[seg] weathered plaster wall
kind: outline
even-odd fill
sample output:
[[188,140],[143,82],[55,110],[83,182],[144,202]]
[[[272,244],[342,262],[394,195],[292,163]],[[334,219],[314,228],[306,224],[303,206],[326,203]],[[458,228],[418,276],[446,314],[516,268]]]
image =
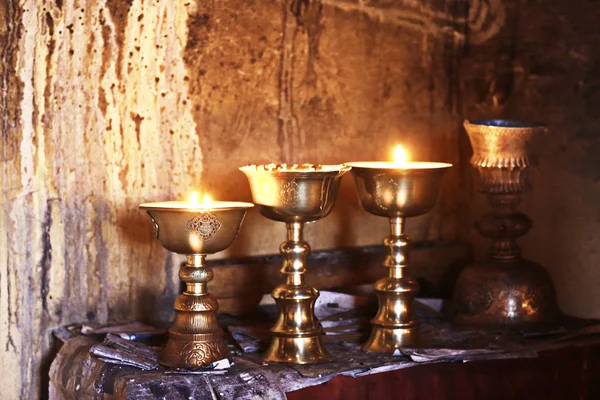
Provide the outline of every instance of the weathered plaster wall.
[[[7,0],[0,3],[0,109],[2,132],[2,155],[0,233],[0,382],[2,399],[33,398],[45,392],[51,328],[71,322],[117,320],[131,318],[154,320],[170,318],[172,301],[178,289],[177,270],[180,257],[168,254],[152,241],[149,223],[137,209],[139,202],[186,197],[192,189],[209,190],[216,199],[248,200],[250,196],[244,176],[236,170],[240,165],[267,161],[332,163],[360,159],[388,158],[392,145],[402,141],[416,158],[450,161],[459,166],[448,175],[438,207],[427,216],[410,222],[408,228],[415,239],[454,239],[467,233],[460,221],[467,217],[459,189],[465,177],[457,135],[460,129],[458,94],[459,61],[467,30],[473,43],[483,43],[497,32],[505,18],[500,0],[473,1],[469,11],[464,1],[379,1],[289,0],[285,1]],[[334,214],[309,228],[307,234],[314,248],[378,243],[387,223],[359,210],[351,180],[346,178]],[[229,255],[274,253],[283,237],[283,226],[265,220],[253,212]]]
[[[152,240],[148,223],[136,207],[139,202],[187,196],[191,189],[209,190],[215,198],[249,200],[245,178],[235,169],[241,164],[271,161],[341,162],[350,159],[387,158],[390,146],[402,140],[416,157],[454,162],[457,166],[446,179],[439,205],[430,215],[409,222],[409,233],[417,239],[460,238],[472,240],[481,254],[485,244],[467,223],[487,210],[484,200],[475,194],[467,165],[470,149],[459,122],[464,118],[499,116],[540,120],[551,124],[551,131],[540,147],[543,157],[540,169],[532,177],[533,191],[525,197],[523,208],[534,219],[535,228],[522,242],[525,255],[546,265],[553,275],[564,312],[599,318],[598,221],[598,103],[600,42],[599,11],[593,2],[472,0],[320,0],[273,1],[7,0],[0,2],[0,95],[2,174],[0,234],[0,393],[5,399],[32,398],[44,392],[44,364],[48,362],[49,329],[69,322],[129,319],[167,320],[178,285],[176,273],[180,258],[166,253]],[[351,180],[346,177],[334,214],[309,228],[307,234],[314,248],[377,243],[386,222],[360,212]],[[283,227],[251,213],[230,255],[274,253],[283,235]]]
[[[599,318],[598,221],[598,104],[600,42],[599,11],[593,2],[472,0],[382,0],[212,1],[6,0],[0,3],[0,97],[2,173],[0,227],[0,392],[2,399],[32,398],[44,392],[44,364],[48,362],[51,328],[70,322],[130,319],[167,320],[178,285],[176,273],[180,258],[166,253],[152,240],[148,222],[136,208],[140,202],[185,197],[192,189],[209,190],[215,198],[249,200],[246,179],[235,169],[241,164],[271,161],[335,162],[388,157],[390,146],[401,140],[416,157],[454,162],[457,166],[446,179],[438,207],[429,215],[409,222],[408,231],[415,239],[460,238],[472,240],[481,255],[486,244],[468,227],[488,206],[475,192],[467,162],[471,150],[460,124],[462,118],[501,116],[546,121],[552,129],[540,146],[543,158],[540,168],[532,177],[533,191],[525,197],[523,208],[534,219],[535,228],[522,242],[525,255],[546,265],[553,275],[564,312]],[[307,234],[314,248],[377,243],[387,222],[360,212],[351,180],[346,177],[334,214],[309,228]],[[274,253],[283,235],[283,227],[251,213],[230,255]]]
[[49,348],[48,328],[70,321],[121,319],[153,310],[160,315],[164,310],[147,301],[149,292],[154,292],[157,302],[175,290],[172,258],[147,242],[136,206],[142,198],[169,194],[200,177],[202,162],[201,149],[184,80],[186,68],[181,55],[187,36],[188,9],[180,2],[77,2],[10,1],[2,3],[2,21],[6,21],[2,44],[2,90],[2,223],[0,288],[1,373],[3,398],[34,398],[41,381],[40,365]]

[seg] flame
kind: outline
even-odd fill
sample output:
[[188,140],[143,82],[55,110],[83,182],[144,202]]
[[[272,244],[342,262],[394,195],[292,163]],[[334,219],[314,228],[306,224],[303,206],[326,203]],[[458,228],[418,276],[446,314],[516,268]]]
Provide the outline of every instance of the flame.
[[194,207],[196,207],[201,206],[199,207],[209,206],[212,204],[212,200],[209,194],[204,194],[202,203],[201,204],[199,200],[199,196],[198,192],[193,191],[195,192],[192,192],[189,198],[189,204]]
[[407,163],[407,155],[405,151],[401,145],[397,145],[394,151],[393,165],[397,166],[402,167],[406,165]]

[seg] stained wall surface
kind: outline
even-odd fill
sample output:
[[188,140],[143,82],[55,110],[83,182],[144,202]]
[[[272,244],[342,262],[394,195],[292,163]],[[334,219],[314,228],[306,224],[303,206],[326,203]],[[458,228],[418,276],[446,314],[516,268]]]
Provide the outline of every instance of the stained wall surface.
[[[460,239],[483,245],[469,225],[485,207],[475,193],[467,160],[471,152],[461,125],[462,117],[511,116],[544,120],[553,125],[544,161],[524,206],[538,226],[523,243],[529,255],[548,265],[556,281],[564,310],[581,315],[598,316],[600,297],[592,292],[598,285],[593,244],[598,226],[595,208],[599,167],[590,151],[596,144],[597,35],[593,6],[550,1],[526,2],[503,0],[217,0],[213,1],[83,0],[8,0],[0,3],[0,95],[2,174],[0,232],[0,394],[7,399],[43,397],[51,344],[50,329],[72,322],[103,322],[136,318],[148,321],[169,320],[178,285],[177,270],[182,257],[166,253],[152,238],[149,223],[137,207],[140,202],[186,198],[192,190],[207,191],[216,199],[250,200],[249,188],[237,167],[249,163],[280,162],[337,163],[352,160],[388,159],[393,145],[403,142],[414,159],[454,162],[455,168],[447,175],[437,207],[426,216],[409,221],[408,232],[415,240]],[[359,210],[351,178],[346,177],[335,210],[329,217],[308,227],[306,235],[314,249],[379,243],[388,223]],[[254,211],[249,215],[233,248],[217,257],[274,253],[283,237],[284,227],[261,217]]]
[[[236,168],[247,163],[281,162],[337,163],[352,160],[388,159],[393,145],[403,142],[414,158],[460,163],[457,132],[460,128],[456,97],[459,58],[468,28],[482,42],[495,31],[495,15],[486,4],[477,4],[477,20],[470,22],[464,1],[273,1],[13,0],[0,3],[0,67],[2,131],[2,212],[0,216],[0,385],[3,399],[30,398],[44,394],[52,328],[71,322],[102,322],[136,318],[149,321],[168,319],[179,287],[177,272],[181,257],[169,254],[153,241],[148,220],[137,208],[140,202],[186,198],[192,190],[207,191],[216,199],[250,200],[246,179]],[[351,180],[346,177],[334,213],[306,230],[313,249],[378,243],[388,227],[386,221],[360,211]],[[408,230],[415,239],[454,239],[461,235],[460,168],[448,174],[438,207],[426,217],[409,222]],[[284,236],[284,227],[251,212],[235,245],[223,256],[274,253]]]

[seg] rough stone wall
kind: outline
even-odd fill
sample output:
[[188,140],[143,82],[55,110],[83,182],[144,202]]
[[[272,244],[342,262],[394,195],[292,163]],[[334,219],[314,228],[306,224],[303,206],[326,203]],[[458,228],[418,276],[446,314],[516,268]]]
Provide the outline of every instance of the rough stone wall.
[[[246,179],[237,170],[238,165],[270,161],[329,163],[363,159],[389,159],[391,147],[401,141],[415,158],[453,162],[457,167],[447,175],[438,207],[426,216],[409,221],[408,230],[415,240],[466,238],[466,229],[469,176],[461,130],[461,59],[466,41],[476,50],[502,29],[506,17],[501,0],[353,0],[215,0],[209,1],[111,0],[7,0],[0,2],[0,103],[2,155],[0,233],[0,398],[9,399],[43,397],[47,386],[46,370],[51,354],[51,329],[65,323],[87,321],[100,322],[127,319],[162,320],[170,318],[173,299],[178,289],[177,268],[181,258],[167,253],[152,241],[149,223],[136,207],[140,202],[184,198],[194,189],[208,192],[216,199],[250,200]],[[361,211],[357,203],[352,180],[345,178],[336,210],[326,219],[309,227],[306,234],[314,249],[378,243],[388,224]],[[283,237],[284,227],[252,213],[246,220],[238,241],[226,255],[274,253]]]

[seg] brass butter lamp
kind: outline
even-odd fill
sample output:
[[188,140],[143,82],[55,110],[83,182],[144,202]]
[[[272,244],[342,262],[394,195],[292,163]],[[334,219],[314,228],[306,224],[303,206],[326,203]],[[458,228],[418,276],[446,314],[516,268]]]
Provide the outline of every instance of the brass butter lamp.
[[248,177],[254,203],[262,215],[267,218],[285,223],[287,230],[287,240],[281,244],[280,251],[283,261],[281,272],[286,278],[286,282],[276,287],[272,293],[278,308],[278,319],[272,329],[273,336],[264,358],[268,361],[301,364],[315,363],[330,360],[331,356],[323,346],[321,338],[323,330],[314,313],[314,305],[319,295],[318,290],[306,285],[304,278],[306,271],[306,259],[311,247],[303,238],[303,228],[305,223],[316,221],[327,216],[334,206],[342,176],[349,168],[339,165],[318,165],[306,164],[298,165],[247,165],[239,169]]
[[452,164],[432,162],[408,162],[402,147],[398,146],[395,152],[394,162],[350,162],[344,164],[350,167],[355,181],[359,198],[363,208],[369,213],[388,218],[390,222],[390,235],[384,238],[383,244],[388,247],[389,252],[383,264],[388,270],[388,276],[378,280],[375,284],[375,290],[378,298],[379,306],[377,315],[371,320],[373,327],[369,338],[362,348],[366,351],[392,354],[396,349],[415,345],[418,340],[417,321],[414,309],[414,299],[419,289],[418,282],[406,274],[405,270],[408,265],[407,252],[411,239],[404,233],[405,219],[427,213],[435,205],[444,173]]
[[453,321],[460,325],[484,328],[511,328],[520,329],[537,328],[555,323],[560,314],[552,279],[543,267],[536,263],[522,258],[520,249],[516,242],[517,238],[527,233],[532,226],[532,222],[527,216],[516,209],[521,200],[522,193],[529,189],[527,173],[537,160],[533,144],[534,139],[546,131],[546,127],[540,124],[507,120],[484,120],[480,121],[465,121],[464,125],[473,148],[473,155],[470,162],[479,174],[479,192],[488,195],[492,210],[475,224],[478,231],[492,241],[486,260],[478,261],[466,267],[458,277],[453,294]]
[[169,331],[168,341],[160,356],[159,362],[167,367],[193,369],[208,365],[227,356],[222,330],[217,323],[218,302],[207,290],[207,283],[213,279],[213,270],[205,265],[206,255],[219,252],[229,247],[237,235],[247,210],[254,205],[250,203],[211,201],[205,195],[205,201],[201,205],[195,196],[188,202],[174,201],[140,204],[140,209],[147,211],[152,223],[155,236],[166,250],[187,255],[187,263],[179,270],[179,276],[186,286],[185,291],[177,297],[174,307],[175,311],[175,320]]

